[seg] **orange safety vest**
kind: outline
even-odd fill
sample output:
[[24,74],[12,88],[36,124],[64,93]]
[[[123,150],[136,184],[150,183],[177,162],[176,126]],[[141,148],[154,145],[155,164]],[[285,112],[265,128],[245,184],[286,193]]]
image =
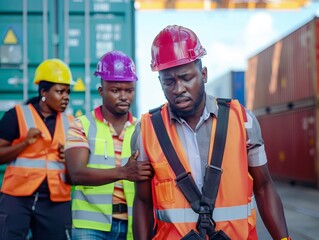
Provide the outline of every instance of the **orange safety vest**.
[[69,125],[70,117],[63,113],[58,113],[57,115],[54,135],[52,140],[50,133],[45,124],[33,106],[31,104],[27,105],[16,105],[16,110],[20,134],[20,138],[13,141],[13,145],[17,144],[25,140],[29,129],[33,127],[40,129],[44,136],[37,139],[35,143],[29,146],[18,155],[17,159],[7,164],[1,191],[9,195],[16,196],[31,196],[43,181],[47,178],[50,194],[50,199],[54,202],[62,202],[71,200],[71,185],[65,184],[65,176],[66,168],[64,162],[59,162],[58,143],[65,145],[65,135]]
[[[256,229],[256,216],[255,203],[253,195],[253,182],[252,178],[248,172],[248,164],[246,146],[246,132],[244,126],[244,121],[242,108],[238,101],[232,101],[230,105],[229,120],[222,166],[223,171],[213,214],[213,218],[216,223],[216,230],[223,230],[231,239],[242,240],[247,240],[258,239]],[[148,155],[155,172],[155,175],[152,181],[153,197],[155,216],[155,220],[158,226],[157,235],[153,238],[162,240],[167,239],[174,240],[180,239],[184,236],[192,229],[196,229],[196,223],[199,215],[192,210],[187,200],[177,186],[175,182],[176,177],[162,151],[151,122],[149,113],[142,115],[141,122],[141,133],[145,150]],[[191,172],[190,167],[176,130],[174,124],[170,124],[167,103],[162,108],[162,115],[165,127],[176,152],[182,164],[187,171]],[[216,117],[213,122],[210,144],[209,159],[211,159],[212,150],[213,146],[216,127]]]

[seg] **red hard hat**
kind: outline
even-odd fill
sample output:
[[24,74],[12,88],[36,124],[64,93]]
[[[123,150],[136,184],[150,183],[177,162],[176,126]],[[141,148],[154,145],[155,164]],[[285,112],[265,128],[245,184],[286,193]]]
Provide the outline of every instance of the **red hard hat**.
[[101,57],[97,65],[97,68],[94,74],[96,76],[101,77],[102,80],[109,81],[137,81],[138,79],[136,75],[136,71],[135,66],[133,61],[130,57],[123,53],[124,52],[114,50],[107,53]]
[[158,71],[192,62],[206,55],[206,50],[202,46],[196,34],[191,30],[182,26],[175,25],[171,25],[163,29],[155,38],[153,42],[151,51],[152,57],[151,67],[152,71]]

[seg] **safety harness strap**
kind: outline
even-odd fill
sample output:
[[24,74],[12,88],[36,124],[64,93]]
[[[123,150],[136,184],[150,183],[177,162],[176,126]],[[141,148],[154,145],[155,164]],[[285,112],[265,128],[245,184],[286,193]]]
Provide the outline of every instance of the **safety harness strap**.
[[[229,104],[231,100],[219,98],[217,101],[219,107],[218,114],[218,118],[212,156],[210,163],[206,169],[202,194],[199,191],[190,172],[187,172],[181,163],[176,153],[168,135],[161,115],[161,107],[150,111],[151,115],[151,120],[156,134],[164,154],[175,174],[177,176],[175,181],[194,211],[200,214],[197,223],[197,229],[199,230],[200,236],[195,236],[205,238],[206,234],[210,235],[210,239],[229,239],[226,234],[221,231],[215,231],[215,223],[212,218],[212,213],[214,209],[216,199],[220,182],[222,171],[221,167],[224,151],[227,133],[229,113]],[[220,233],[226,237],[224,238],[215,238],[216,234]],[[193,239],[194,235],[190,236],[186,235],[183,239]],[[214,187],[212,191],[212,183],[214,183]],[[193,230],[193,234],[198,235]]]
[[183,194],[190,204],[192,208],[195,212],[199,211],[200,204],[201,194],[196,185],[192,177],[190,172],[187,172],[181,163],[167,133],[164,123],[162,118],[160,109],[156,109],[155,111],[150,110],[151,116],[151,120],[156,134],[164,154],[166,157],[176,176],[175,180],[178,186],[181,190]]
[[[220,180],[222,172],[221,166],[224,153],[225,145],[226,141],[230,107],[229,104],[231,100],[229,99],[222,99],[217,99],[219,108],[218,111],[218,117],[216,131],[214,140],[214,144],[213,151],[210,163],[206,168],[203,190],[202,191],[202,197],[201,202],[209,206],[212,211],[215,207],[215,203],[220,183]],[[213,188],[211,184],[206,183],[214,183]]]

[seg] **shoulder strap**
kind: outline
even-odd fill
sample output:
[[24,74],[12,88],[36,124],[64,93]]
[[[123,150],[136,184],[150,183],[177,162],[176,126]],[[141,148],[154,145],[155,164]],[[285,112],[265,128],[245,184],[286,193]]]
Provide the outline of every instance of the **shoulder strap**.
[[221,167],[224,151],[227,134],[228,123],[229,117],[229,112],[230,106],[229,104],[231,100],[229,99],[217,98],[219,108],[218,111],[218,118],[215,137],[214,140],[214,146],[211,160],[210,165],[214,164],[215,167]]
[[[213,152],[210,165],[206,168],[205,179],[203,190],[203,196],[199,191],[190,172],[187,173],[180,161],[168,136],[161,114],[161,108],[154,109],[151,113],[151,120],[156,134],[164,154],[176,176],[176,182],[185,197],[188,201],[195,212],[199,212],[200,203],[206,203],[213,210],[219,186],[221,173],[221,166],[226,138],[229,112],[229,105],[230,99],[217,99],[219,108],[218,115],[217,128],[215,136]],[[211,192],[211,184],[205,184],[206,181],[211,182],[211,180],[217,183],[219,185]]]
[[[218,111],[218,117],[216,131],[214,139],[214,144],[213,151],[210,163],[206,168],[205,175],[204,184],[202,192],[202,196],[201,203],[209,206],[211,211],[213,211],[219,187],[222,171],[221,167],[224,153],[225,146],[227,134],[228,122],[229,119],[230,99],[225,99],[219,98],[217,99],[219,108]],[[214,183],[214,185],[210,184],[208,183]]]
[[199,212],[201,194],[198,189],[192,177],[190,172],[187,172],[181,163],[171,142],[165,127],[161,114],[161,107],[152,112],[151,119],[155,132],[164,154],[174,172],[176,176],[175,180],[177,184],[195,212]]

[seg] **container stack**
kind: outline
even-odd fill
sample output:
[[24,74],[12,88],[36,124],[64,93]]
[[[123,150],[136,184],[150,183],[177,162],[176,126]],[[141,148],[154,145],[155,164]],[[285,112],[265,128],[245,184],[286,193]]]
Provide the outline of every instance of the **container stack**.
[[267,153],[270,170],[273,177],[293,182],[299,182],[312,185],[319,187],[319,144],[318,139],[319,129],[318,112],[319,86],[318,82],[319,32],[319,19],[315,17],[294,31],[262,51],[249,58],[245,81],[246,97],[246,106],[255,113],[259,121],[261,127]]

